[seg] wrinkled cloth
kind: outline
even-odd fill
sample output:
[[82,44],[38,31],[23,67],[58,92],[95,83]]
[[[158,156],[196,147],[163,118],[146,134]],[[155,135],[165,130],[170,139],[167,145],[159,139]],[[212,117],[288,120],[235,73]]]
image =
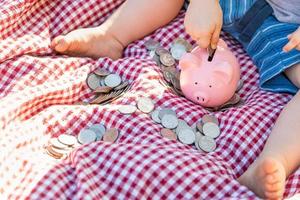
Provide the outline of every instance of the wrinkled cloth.
[[300,8],[300,1],[298,0],[267,0],[268,2],[272,7],[273,8],[275,17],[281,22],[292,23],[300,25],[300,12],[299,14]]
[[[220,121],[221,134],[217,140],[217,149],[209,154],[200,152],[193,147],[162,138],[159,132],[162,127],[151,120],[150,116],[139,112],[129,116],[120,114],[117,110],[117,105],[133,103],[140,96],[148,96],[152,98],[157,108],[168,107],[174,109],[179,117],[193,126],[208,111],[184,98],[176,96],[165,83],[160,69],[150,57],[144,45],[145,41],[150,38],[160,41],[163,46],[169,48],[176,37],[183,37],[192,42],[191,38],[185,33],[183,24],[184,10],[169,24],[146,37],[129,45],[124,53],[124,58],[114,61],[107,58],[101,58],[96,61],[88,58],[76,58],[54,54],[49,47],[51,39],[60,34],[65,34],[77,28],[100,25],[123,1],[119,0],[51,0],[5,0],[0,3],[0,130],[0,199],[259,199],[249,190],[235,181],[259,155],[283,106],[291,99],[291,95],[270,93],[259,89],[257,68],[238,42],[223,32],[222,37],[233,51],[240,62],[244,87],[238,92],[246,103],[238,108],[232,108],[225,112],[214,113]],[[76,135],[84,128],[100,122],[105,124],[107,128],[114,127],[119,129],[121,135],[115,144],[100,141],[85,145],[75,150],[64,161],[56,161],[44,153],[43,145],[52,137],[56,137],[63,133]],[[104,68],[132,82],[131,90],[109,105],[76,105],[77,102],[87,101],[94,98],[85,82],[88,73],[98,68]],[[285,198],[300,192],[300,171],[298,170],[287,179]]]

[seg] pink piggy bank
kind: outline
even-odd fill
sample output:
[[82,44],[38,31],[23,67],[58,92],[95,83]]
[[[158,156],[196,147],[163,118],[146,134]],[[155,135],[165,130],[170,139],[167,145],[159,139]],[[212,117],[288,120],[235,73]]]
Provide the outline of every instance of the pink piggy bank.
[[180,60],[178,68],[181,69],[180,78],[180,83],[181,89],[184,95],[189,99],[196,103],[201,105],[205,107],[215,107],[220,106],[230,100],[233,96],[238,86],[238,82],[240,78],[240,67],[238,62],[236,58],[233,54],[229,49],[224,41],[220,40],[216,51],[213,59],[210,63],[208,60],[208,53],[206,49],[202,49],[197,47],[190,53],[185,54]]

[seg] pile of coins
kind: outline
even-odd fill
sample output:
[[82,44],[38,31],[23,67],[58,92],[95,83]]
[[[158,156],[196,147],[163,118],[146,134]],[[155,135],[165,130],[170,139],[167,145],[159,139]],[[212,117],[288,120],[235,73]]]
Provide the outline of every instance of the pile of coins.
[[198,131],[196,133],[196,140],[195,145],[197,149],[200,149],[206,152],[211,152],[215,150],[216,148],[216,144],[215,140],[220,134],[221,133],[218,120],[215,116],[211,115],[204,115],[200,121],[198,123],[197,121],[196,127]]
[[97,95],[90,103],[93,104],[104,104],[112,102],[114,100],[119,97],[124,93],[130,88],[129,82],[125,81],[122,81],[121,77],[117,74],[113,74],[104,69],[98,69],[88,75],[86,82],[89,88]]
[[[184,96],[181,90],[180,83],[180,71],[176,67],[178,64],[178,62],[183,55],[191,51],[193,47],[189,42],[182,38],[177,38],[172,44],[170,50],[163,48],[158,41],[151,39],[145,42],[145,46],[148,51],[151,58],[155,61],[157,65],[161,67],[164,78],[169,85],[178,96]],[[211,108],[207,108],[208,110],[213,111],[225,111],[232,107],[237,107],[243,104],[241,97],[236,93],[229,101],[222,105],[217,107]],[[241,89],[243,85],[243,83],[241,80],[238,87],[237,92]],[[213,57],[214,52],[211,53]]]
[[123,105],[119,106],[118,110],[121,114],[128,115],[135,113],[138,110],[146,114],[149,114],[154,122],[162,125],[163,128],[160,131],[160,135],[171,140],[175,140],[187,145],[195,144],[197,149],[206,152],[210,152],[214,151],[216,147],[216,143],[214,139],[218,137],[220,134],[219,122],[218,122],[217,118],[212,115],[204,115],[202,119],[197,123],[195,128],[190,127],[185,121],[178,118],[176,112],[169,108],[155,109],[155,105],[151,99],[146,97],[140,97],[137,101],[136,105]]
[[164,128],[160,132],[163,137],[173,140],[177,140],[182,143],[188,145],[195,144],[196,148],[205,152],[213,152],[216,148],[216,143],[214,139],[220,135],[220,129],[218,125],[218,121],[217,118],[211,115],[205,115],[196,125],[196,129],[194,129],[188,125],[185,121],[178,118],[174,110],[166,108],[161,109],[157,109],[150,114],[154,122],[161,124]]
[[123,105],[119,106],[118,111],[122,114],[126,114],[126,115],[135,113],[137,110],[138,109],[142,112],[147,114],[153,111],[153,110],[155,106],[151,99],[147,97],[140,97],[138,100],[136,105]]
[[174,91],[177,95],[183,96],[183,94],[180,87],[180,78],[179,80],[180,73],[176,67],[181,57],[186,53],[191,51],[192,49],[192,45],[185,40],[181,38],[177,38],[172,44],[172,45],[169,52],[169,50],[162,47],[159,42],[151,39],[145,42],[145,45],[148,51],[151,58],[155,61],[157,65],[161,67],[163,74],[164,78]]
[[66,157],[70,152],[76,148],[81,146],[82,145],[91,143],[97,141],[101,141],[113,143],[118,139],[119,135],[119,131],[115,128],[111,128],[107,130],[106,131],[106,127],[102,124],[95,124],[86,129],[81,130],[77,137],[76,137],[72,135],[63,134],[61,135],[57,138],[51,138],[48,143],[45,147],[45,150],[47,154],[56,159],[61,159]]

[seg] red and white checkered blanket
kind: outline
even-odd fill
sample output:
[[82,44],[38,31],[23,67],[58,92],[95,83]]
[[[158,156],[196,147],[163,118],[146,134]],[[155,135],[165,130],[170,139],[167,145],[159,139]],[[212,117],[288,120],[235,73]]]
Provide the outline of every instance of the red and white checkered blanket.
[[[158,107],[170,107],[176,110],[178,116],[192,125],[204,114],[209,112],[184,98],[176,96],[163,82],[163,77],[159,67],[149,57],[144,45],[145,40],[152,38],[160,41],[165,47],[169,47],[172,41],[178,37],[184,37],[191,42],[190,38],[184,31],[183,23],[184,11],[168,25],[149,36],[128,46],[124,54],[124,58],[114,62],[106,57],[95,61],[88,58],[77,58],[55,55],[48,46],[53,37],[80,27],[89,27],[101,24],[123,1],[117,0],[1,0],[0,4],[0,127],[0,199],[178,199],[254,199],[258,197],[235,180],[241,175],[260,153],[275,121],[283,107],[292,96],[281,94],[274,94],[259,90],[257,69],[238,43],[225,33],[223,36],[238,58],[242,68],[242,78],[245,84],[240,93],[245,102],[244,106],[226,111],[215,113],[221,123],[222,134],[217,140],[218,149],[214,152],[207,154],[199,152],[195,148],[162,138],[159,133],[161,127],[153,122],[149,116],[138,112],[131,116],[124,116],[117,111],[115,105],[133,102],[140,96],[150,96]],[[81,129],[101,121],[108,127],[117,127],[120,131],[120,137],[117,143],[113,144],[98,142],[83,146],[76,150],[64,161],[55,161],[44,153],[43,146],[50,138],[65,133],[77,135]],[[88,100],[93,97],[85,83],[87,74],[97,68],[105,68],[120,75],[125,79],[132,81],[132,89],[110,105],[75,105],[79,101]],[[300,169],[287,180],[285,197],[292,196],[300,191]]]

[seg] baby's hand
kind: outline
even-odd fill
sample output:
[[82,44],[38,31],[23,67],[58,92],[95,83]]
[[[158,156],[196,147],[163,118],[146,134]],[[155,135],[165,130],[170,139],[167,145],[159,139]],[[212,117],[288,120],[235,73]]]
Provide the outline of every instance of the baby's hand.
[[190,4],[186,13],[185,22],[184,21],[186,31],[193,39],[197,41],[198,45],[202,48],[207,48],[210,44],[214,50],[217,46],[222,26],[223,21],[222,10],[219,4],[219,0],[190,0]]
[[283,47],[283,51],[288,52],[292,50],[293,49],[295,49],[300,50],[300,28],[298,28],[295,32],[289,35],[288,36],[289,42]]

